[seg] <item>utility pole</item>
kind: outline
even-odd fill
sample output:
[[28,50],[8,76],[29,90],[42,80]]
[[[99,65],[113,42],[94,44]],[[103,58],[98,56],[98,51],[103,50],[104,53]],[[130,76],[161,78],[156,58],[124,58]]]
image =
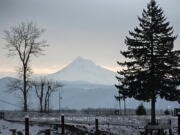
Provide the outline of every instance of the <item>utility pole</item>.
[[61,86],[59,89],[59,112],[61,115],[61,98],[62,100],[61,91]]
[[119,115],[121,115],[121,101],[120,92],[119,95]]

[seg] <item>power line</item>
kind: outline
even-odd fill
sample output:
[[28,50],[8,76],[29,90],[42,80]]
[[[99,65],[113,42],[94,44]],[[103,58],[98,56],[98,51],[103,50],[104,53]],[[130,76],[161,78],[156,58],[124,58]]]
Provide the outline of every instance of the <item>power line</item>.
[[21,108],[21,106],[19,105],[8,102],[1,99],[0,98],[0,102],[14,106],[19,107],[17,108]]

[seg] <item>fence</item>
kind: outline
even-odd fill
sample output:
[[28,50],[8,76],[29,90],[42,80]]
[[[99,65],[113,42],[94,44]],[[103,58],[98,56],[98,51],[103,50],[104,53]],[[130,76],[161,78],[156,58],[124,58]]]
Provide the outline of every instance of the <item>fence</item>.
[[[61,116],[61,123],[59,124],[61,127],[61,131],[60,135],[65,135],[65,131],[64,133],[65,129],[64,131],[65,127],[64,120],[64,116]],[[29,124],[29,119],[27,116],[25,119],[25,135],[29,135],[29,128],[30,122]],[[98,132],[98,119],[95,119],[96,130],[95,134],[98,135],[99,135]],[[50,129],[48,130],[47,130],[43,133],[46,135],[51,135],[51,133]],[[12,133],[12,135],[16,135],[16,129],[10,129],[10,130]]]
[[[78,121],[78,119],[74,120],[72,116],[71,120],[70,117],[67,117],[67,120],[65,116],[61,116],[61,119],[58,119],[62,121],[58,121],[52,122],[51,121],[47,124],[58,125],[60,128],[61,126],[61,132],[58,134],[63,135],[65,135],[65,125],[76,123],[77,124],[87,124],[94,125],[95,127],[95,134],[98,135],[99,135],[99,125],[105,124],[109,124],[108,123],[112,125],[127,126],[137,126],[139,125],[135,125],[132,123],[133,124],[129,123],[120,122],[122,121],[117,122],[113,122],[115,121],[117,121],[119,120],[112,117],[110,120],[107,121],[107,119],[103,119],[103,117],[99,118],[94,117],[94,120],[88,120],[87,118],[87,121],[81,121],[80,117]],[[35,121],[36,120],[32,121],[29,121],[29,119],[27,116],[24,121],[25,123],[25,135],[29,135],[29,127],[30,123],[37,122],[37,120]],[[177,127],[178,135],[180,135],[180,115],[178,115],[178,125]],[[50,129],[48,129],[43,133],[46,135],[51,135],[51,133]],[[16,129],[11,129],[12,135],[16,135]],[[162,122],[166,125],[167,123],[162,121],[161,120],[161,124]],[[115,120],[113,121],[113,118]],[[42,122],[43,124],[43,121]],[[160,121],[159,122],[160,124]],[[169,124],[169,121],[168,122]]]

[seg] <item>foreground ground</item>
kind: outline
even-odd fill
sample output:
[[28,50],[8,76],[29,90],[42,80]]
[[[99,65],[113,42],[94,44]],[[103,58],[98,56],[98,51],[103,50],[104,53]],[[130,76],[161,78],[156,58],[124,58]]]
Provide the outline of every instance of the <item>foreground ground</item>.
[[[109,135],[140,135],[140,131],[144,131],[144,126],[149,122],[150,118],[149,116],[81,116],[65,115],[65,131],[66,135],[90,135],[94,134],[95,130],[95,119],[98,119],[99,123],[99,128],[100,134]],[[36,115],[33,114],[29,115],[30,123],[30,135],[41,135],[41,133],[50,128],[52,135],[61,132],[60,124],[61,118],[56,115],[49,115],[51,114],[45,115]],[[17,116],[13,115],[13,116],[9,115],[7,120],[0,120],[0,134],[5,135],[12,135],[10,129],[16,129],[18,134],[19,135],[24,135],[24,117],[21,115]],[[165,124],[171,120],[173,133],[176,135],[177,129],[177,117],[169,116],[158,116],[157,118],[160,123]]]

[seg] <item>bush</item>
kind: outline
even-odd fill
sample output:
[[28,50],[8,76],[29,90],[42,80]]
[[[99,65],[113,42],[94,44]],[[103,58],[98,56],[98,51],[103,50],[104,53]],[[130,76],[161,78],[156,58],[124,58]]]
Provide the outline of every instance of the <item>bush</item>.
[[167,108],[164,112],[165,115],[169,115],[170,113],[168,109]]
[[136,115],[146,115],[146,110],[144,106],[142,105],[144,104],[140,104],[137,108],[136,111]]
[[20,130],[19,132],[18,130],[17,135],[23,135],[23,134]]

